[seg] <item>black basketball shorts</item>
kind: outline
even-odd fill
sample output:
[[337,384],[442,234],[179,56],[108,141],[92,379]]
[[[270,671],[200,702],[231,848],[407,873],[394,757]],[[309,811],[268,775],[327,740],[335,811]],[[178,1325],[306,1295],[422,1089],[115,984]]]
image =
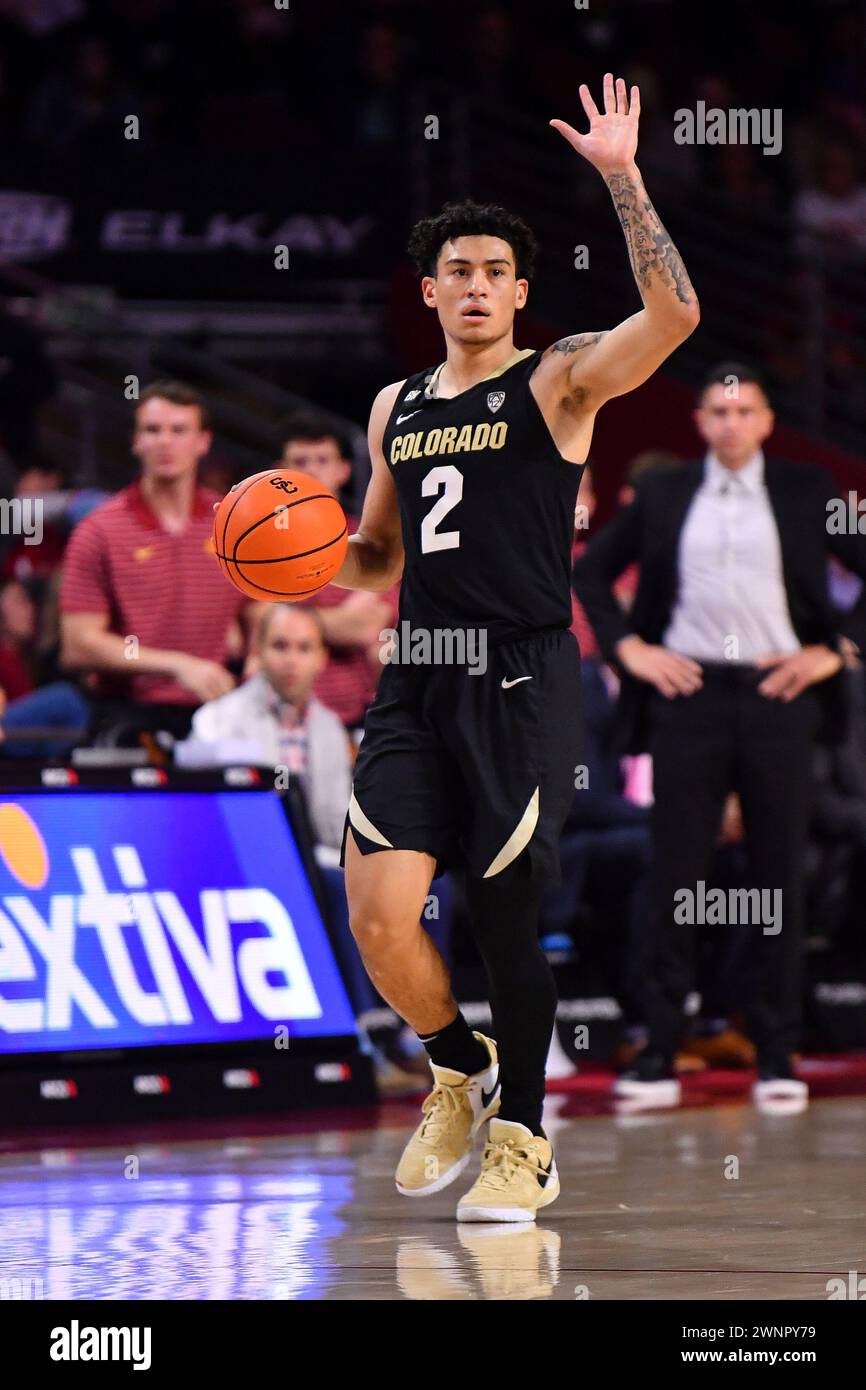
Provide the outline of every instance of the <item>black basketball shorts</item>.
[[462,863],[473,876],[494,877],[526,850],[532,876],[560,882],[559,837],[574,796],[581,743],[580,657],[573,633],[556,628],[487,649],[484,673],[473,674],[471,665],[384,665],[375,701],[369,709],[354,773],[352,795],[344,829],[341,860],[344,864],[348,829],[363,855],[394,848],[426,852],[437,859],[437,873]]

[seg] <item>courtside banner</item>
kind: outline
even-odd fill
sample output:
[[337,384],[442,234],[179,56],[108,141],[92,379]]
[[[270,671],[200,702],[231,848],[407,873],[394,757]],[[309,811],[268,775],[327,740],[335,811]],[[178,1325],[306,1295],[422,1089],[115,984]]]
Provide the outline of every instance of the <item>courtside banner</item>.
[[46,1052],[274,1038],[281,1024],[292,1037],[354,1034],[353,1015],[286,817],[276,794],[241,792],[122,792],[18,795],[0,799],[0,1053]]

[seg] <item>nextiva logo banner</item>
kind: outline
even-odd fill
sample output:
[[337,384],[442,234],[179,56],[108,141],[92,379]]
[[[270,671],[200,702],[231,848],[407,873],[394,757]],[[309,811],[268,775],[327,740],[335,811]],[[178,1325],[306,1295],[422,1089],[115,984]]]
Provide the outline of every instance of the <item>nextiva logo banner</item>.
[[99,1048],[273,1037],[276,1024],[286,1023],[292,1036],[333,1035],[354,1032],[354,1019],[279,799],[264,793],[118,793],[22,796],[0,803],[0,1052]]

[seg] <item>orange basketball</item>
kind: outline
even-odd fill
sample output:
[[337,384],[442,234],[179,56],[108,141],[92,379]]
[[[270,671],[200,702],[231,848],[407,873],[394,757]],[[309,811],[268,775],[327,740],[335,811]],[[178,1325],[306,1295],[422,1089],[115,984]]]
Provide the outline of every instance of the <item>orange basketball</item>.
[[263,601],[301,601],[329,583],[344,561],[348,544],[347,519],[337,499],[312,476],[276,467],[248,477],[232,487],[215,512],[213,537],[216,556],[224,573],[246,596]]

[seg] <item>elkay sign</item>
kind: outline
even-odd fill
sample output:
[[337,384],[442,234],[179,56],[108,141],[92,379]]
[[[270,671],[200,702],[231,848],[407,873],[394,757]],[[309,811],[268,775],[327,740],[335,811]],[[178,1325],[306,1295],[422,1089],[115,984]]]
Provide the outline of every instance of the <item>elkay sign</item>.
[[[305,255],[338,259],[355,256],[375,225],[372,216],[345,217],[326,213],[295,213],[282,216],[263,211],[232,213],[220,210],[194,213],[178,209],[110,208],[99,212],[95,232],[95,250],[123,254],[199,255],[233,253],[272,257],[275,247],[283,245]],[[47,194],[0,190],[0,257],[15,261],[37,261],[71,252],[80,234],[75,206],[65,198]]]

